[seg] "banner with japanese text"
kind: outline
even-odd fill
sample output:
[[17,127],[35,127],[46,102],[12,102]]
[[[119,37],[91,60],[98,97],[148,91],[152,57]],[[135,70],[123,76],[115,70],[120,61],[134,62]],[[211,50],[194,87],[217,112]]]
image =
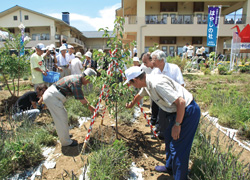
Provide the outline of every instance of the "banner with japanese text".
[[219,24],[220,8],[221,7],[217,7],[211,6],[212,7],[208,7],[208,16],[207,33],[207,46],[213,47],[216,46],[217,40],[217,33]]

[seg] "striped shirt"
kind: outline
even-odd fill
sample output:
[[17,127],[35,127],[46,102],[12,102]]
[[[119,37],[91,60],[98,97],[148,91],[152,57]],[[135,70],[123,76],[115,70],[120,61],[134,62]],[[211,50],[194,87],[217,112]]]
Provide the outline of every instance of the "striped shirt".
[[55,85],[63,92],[68,96],[74,96],[76,100],[77,99],[79,100],[84,99],[84,95],[82,89],[82,75],[71,75],[63,78],[56,82]]

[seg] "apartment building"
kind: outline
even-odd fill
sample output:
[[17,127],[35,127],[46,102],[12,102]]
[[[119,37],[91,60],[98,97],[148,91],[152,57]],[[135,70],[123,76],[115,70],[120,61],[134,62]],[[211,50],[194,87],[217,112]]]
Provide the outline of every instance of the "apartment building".
[[[172,56],[176,54],[180,55],[182,52],[182,47],[187,43],[192,44],[196,49],[200,46],[204,46],[207,52],[214,51],[215,47],[207,47],[207,28],[208,6],[216,6],[221,5],[220,21],[219,24],[217,46],[217,52],[228,54],[230,53],[232,35],[234,30],[230,29],[237,24],[241,30],[248,24],[250,24],[250,0],[207,0],[203,1],[193,0],[177,0],[173,1],[169,0],[121,0],[122,7],[116,10],[116,15],[121,16],[125,18],[125,23],[124,28],[125,30],[123,42],[126,43],[130,42],[134,40],[137,41],[137,46],[138,54],[149,50],[147,49],[155,43],[158,43],[163,51]],[[241,14],[231,14],[242,8]]]
[[[26,48],[30,48],[35,47],[37,43],[42,43],[46,46],[54,43],[56,47],[61,47],[61,39],[66,39],[68,44],[74,45],[76,51],[80,51],[83,53],[86,49],[84,42],[86,41],[86,37],[79,30],[74,27],[70,26],[69,16],[69,12],[62,12],[62,20],[40,13],[39,13],[17,5],[0,13],[0,27],[6,28],[12,33],[16,34],[20,33],[20,29],[17,27],[22,23],[25,27],[25,35],[31,38],[29,43],[26,46]],[[0,39],[0,46],[4,44],[4,40]]]
[[[82,33],[86,38],[85,45],[86,49],[91,50],[95,49],[99,50],[97,49],[102,49],[103,51],[107,50],[106,51],[110,49],[111,48],[107,46],[108,37],[103,37],[104,31],[82,31]],[[112,32],[109,32],[108,31],[110,39],[111,38],[116,36],[112,34],[114,32],[110,31]]]

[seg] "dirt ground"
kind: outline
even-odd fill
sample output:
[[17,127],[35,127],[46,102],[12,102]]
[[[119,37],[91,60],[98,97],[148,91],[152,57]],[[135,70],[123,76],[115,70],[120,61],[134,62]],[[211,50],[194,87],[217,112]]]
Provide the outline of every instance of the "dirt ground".
[[[145,180],[173,180],[173,177],[168,174],[155,172],[154,167],[157,165],[165,165],[165,145],[163,141],[161,141],[161,145],[155,140],[151,139],[151,133],[150,128],[146,126],[146,120],[141,116],[135,123],[130,126],[126,125],[118,125],[118,138],[124,140],[127,144],[130,149],[130,153],[133,160],[138,168],[144,168],[143,176]],[[43,170],[43,174],[42,179],[56,179],[64,177],[65,179],[69,178],[65,170],[68,172],[74,172],[78,178],[82,171],[83,165],[87,162],[87,158],[89,154],[88,147],[86,151],[88,151],[85,155],[81,156],[80,154],[81,150],[87,130],[89,126],[90,122],[88,122],[80,128],[75,128],[69,131],[73,136],[72,138],[77,140],[80,146],[76,147],[61,148],[60,144],[57,144],[54,154],[60,153],[64,154],[57,158],[56,168],[47,170],[45,167]],[[104,121],[104,125],[100,125],[101,119],[100,117],[97,118],[92,131],[91,137],[94,138],[98,134],[98,139],[102,139],[107,142],[111,139],[115,139],[115,126],[114,128],[115,121],[109,118],[110,117],[106,114]],[[228,137],[223,138],[223,134],[216,129],[212,124],[209,128],[211,128],[211,134],[214,138],[219,135],[223,141],[220,141],[222,148],[226,148],[227,141],[231,141]],[[250,152],[244,150],[239,160],[244,160],[245,163],[250,162]],[[238,154],[242,149],[238,144],[233,142],[235,149],[235,153]],[[144,110],[147,111],[149,106],[147,101],[144,105]],[[202,123],[205,128],[208,125],[204,126],[204,124],[208,122],[205,118]]]
[[[135,163],[138,168],[144,168],[143,177],[146,180],[171,180],[174,178],[168,174],[160,173],[156,172],[153,168],[157,165],[165,165],[165,145],[162,140],[160,145],[156,140],[151,139],[151,132],[150,127],[147,127],[145,118],[141,115],[137,121],[131,125],[118,125],[118,138],[122,139],[126,142],[130,149],[131,158]],[[78,178],[82,172],[83,167],[87,162],[88,157],[91,152],[87,146],[86,152],[82,155],[81,152],[85,137],[90,124],[89,121],[79,128],[76,127],[70,130],[70,134],[72,134],[72,138],[78,141],[79,145],[75,147],[61,147],[60,143],[56,144],[55,151],[53,154],[56,160],[56,167],[52,169],[47,169],[43,167],[42,175],[40,179],[70,179],[67,173],[72,174],[72,171]],[[115,138],[115,126],[114,128],[115,121],[109,117],[108,113],[106,111],[104,121],[104,125],[100,125],[101,117],[98,117],[96,120],[92,130],[90,144],[94,139],[95,135],[100,135],[107,141],[110,139]],[[250,152],[244,150],[239,160],[245,160],[245,163],[250,161]],[[223,138],[222,132],[218,132],[217,128],[212,126],[211,129],[211,133],[213,137],[217,137],[218,133]],[[0,94],[0,100],[4,99],[8,96],[8,92],[2,90]],[[221,140],[222,148],[226,147],[226,142],[230,141],[230,139],[226,137]],[[237,143],[234,143],[234,147],[236,147],[235,154],[239,153],[242,149]],[[147,100],[144,104],[144,111],[149,111],[149,103]],[[45,119],[48,117],[41,117],[34,122],[48,121]],[[195,86],[191,85],[187,85],[188,89],[192,92],[192,87],[195,91]],[[4,117],[0,117],[2,122],[4,121]],[[205,118],[204,121],[208,121]]]

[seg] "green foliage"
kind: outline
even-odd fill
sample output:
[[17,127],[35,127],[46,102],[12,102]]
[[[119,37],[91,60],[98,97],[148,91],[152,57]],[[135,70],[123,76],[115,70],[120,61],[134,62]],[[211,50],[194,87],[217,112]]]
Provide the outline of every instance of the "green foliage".
[[[111,114],[115,116],[117,112],[117,108],[116,104],[118,104],[118,106],[127,99],[127,96],[131,96],[131,91],[126,87],[128,86],[123,87],[123,82],[119,79],[122,79],[120,72],[118,71],[118,67],[124,72],[125,70],[124,65],[128,65],[132,64],[130,59],[129,58],[128,43],[127,45],[123,45],[122,40],[121,40],[124,28],[123,29],[124,19],[125,18],[117,17],[114,23],[114,27],[113,34],[116,37],[110,38],[108,39],[107,43],[110,48],[111,46],[111,52],[115,52],[116,50],[115,57],[110,57],[110,54],[105,54],[101,56],[109,63],[111,63],[115,61],[118,63],[118,66],[115,65],[113,67],[113,76],[107,75],[107,72],[104,70],[100,70],[100,72],[101,76],[97,82],[95,82],[95,85],[101,89],[105,83],[107,85],[107,89],[104,90],[110,89],[109,95],[109,99],[106,104],[110,113],[111,113],[111,109],[116,110]],[[104,31],[104,37],[109,37],[108,30],[107,28],[102,28],[98,30],[100,30]],[[131,46],[135,46],[137,42],[133,42]]]
[[187,63],[187,59],[183,59],[183,60],[178,56],[174,57],[168,56],[167,58],[167,62],[170,63],[172,63],[178,65],[182,72],[184,71],[184,67],[185,68]]
[[48,133],[48,130],[46,129],[41,128],[37,129],[37,130],[34,135],[34,141],[38,144],[44,146],[52,146],[56,145],[57,138],[52,134]]
[[[9,32],[9,38],[5,39],[4,47],[0,49],[0,73],[3,77],[3,81],[2,81],[9,91],[11,96],[17,95],[18,97],[19,89],[19,81],[22,76],[29,71],[29,61],[27,60],[29,55],[27,54],[26,54],[22,56],[13,54],[10,54],[10,50],[15,50],[19,55],[21,50],[28,42],[29,41],[25,41],[23,45],[20,44],[21,34],[22,33],[15,35]],[[8,75],[10,77],[12,85],[12,86],[16,88],[10,89],[9,86],[8,79],[5,78],[5,75]],[[14,80],[18,80],[17,82]]]
[[[67,111],[69,119],[73,118],[76,119],[74,118],[84,117],[88,117],[92,115],[91,111],[85,106],[83,106],[81,102],[78,100],[77,100],[73,97],[68,97],[66,102],[65,103],[65,107]],[[89,98],[88,101],[90,101]]]
[[228,68],[227,67],[223,65],[219,65],[218,67],[218,71],[220,75],[228,75]]
[[159,44],[158,43],[154,43],[154,46],[153,47],[149,47],[149,52],[151,53],[158,49],[159,49]]
[[95,153],[91,154],[90,161],[90,169],[88,175],[91,179],[95,180],[104,179],[110,179],[114,180],[125,179],[128,175],[129,170],[131,162],[131,159],[129,158],[128,149],[126,146],[124,141],[120,140],[121,141],[117,140],[112,144],[114,145],[105,145],[103,144],[99,150],[94,152]]
[[242,66],[239,66],[239,71],[242,73],[250,73],[250,65],[246,65]]
[[238,161],[242,151],[237,155],[232,155],[235,150],[233,146],[233,139],[225,143],[226,148],[221,149],[219,141],[224,141],[225,135],[220,139],[219,134],[217,134],[216,138],[213,142],[210,134],[210,130],[215,127],[207,125],[203,125],[207,127],[202,129],[198,128],[194,139],[193,146],[191,152],[191,158],[193,162],[192,169],[191,168],[190,178],[196,180],[224,179],[250,179],[250,174],[248,168],[248,164],[244,165]]
[[205,74],[203,75],[211,75],[211,70],[210,69],[205,67],[201,67],[201,71]]
[[5,177],[12,172],[16,170],[22,170],[28,167],[34,166],[40,163],[43,158],[41,151],[41,149],[38,144],[24,140],[19,139],[18,141],[5,142],[4,146],[5,147],[1,149],[1,157],[2,157],[0,161],[0,176],[1,178]]
[[27,119],[23,118],[22,120],[18,121],[13,121],[12,119],[8,119],[10,129],[6,130],[0,128],[0,137],[1,135],[0,144],[0,179],[6,178],[9,175],[15,171],[19,170],[23,170],[30,167],[35,166],[40,163],[43,159],[41,147],[55,145],[56,143],[56,139],[54,131],[50,130],[50,125],[38,126]]
[[250,133],[248,123],[250,119],[250,113],[249,109],[250,105],[250,83],[249,79],[250,79],[249,75],[244,74],[240,75],[223,76],[218,75],[208,76],[199,76],[199,79],[190,78],[190,80],[185,76],[184,76],[188,81],[192,81],[205,82],[200,84],[196,83],[196,89],[193,93],[195,98],[203,109],[208,110],[210,115],[214,116],[219,118],[219,123],[223,125],[231,128],[235,128],[241,130],[243,136],[249,137]]

